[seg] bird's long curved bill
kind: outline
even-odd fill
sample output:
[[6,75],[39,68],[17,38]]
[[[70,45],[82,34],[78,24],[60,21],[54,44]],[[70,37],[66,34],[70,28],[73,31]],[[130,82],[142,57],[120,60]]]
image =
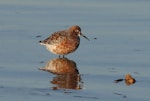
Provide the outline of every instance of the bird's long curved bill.
[[81,37],[82,36],[88,40],[90,41],[85,35],[81,33]]

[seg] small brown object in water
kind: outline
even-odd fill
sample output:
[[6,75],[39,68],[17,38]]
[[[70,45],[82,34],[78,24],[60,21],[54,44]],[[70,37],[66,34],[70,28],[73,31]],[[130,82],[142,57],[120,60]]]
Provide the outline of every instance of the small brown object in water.
[[128,86],[135,83],[136,81],[130,74],[126,74],[125,77],[125,82],[127,86],[128,84]]

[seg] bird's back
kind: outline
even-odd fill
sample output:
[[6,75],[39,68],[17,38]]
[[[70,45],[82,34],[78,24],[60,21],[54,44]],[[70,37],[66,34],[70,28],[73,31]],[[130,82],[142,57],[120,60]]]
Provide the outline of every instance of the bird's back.
[[44,40],[39,42],[43,44],[48,44],[52,45],[59,44],[60,43],[68,37],[67,35],[69,34],[64,30],[62,31],[54,32],[53,34]]

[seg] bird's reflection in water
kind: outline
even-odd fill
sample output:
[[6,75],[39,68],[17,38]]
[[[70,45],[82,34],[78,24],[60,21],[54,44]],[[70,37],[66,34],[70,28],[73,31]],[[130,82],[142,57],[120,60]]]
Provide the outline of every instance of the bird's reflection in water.
[[64,89],[73,89],[77,90],[82,89],[83,82],[81,81],[81,77],[78,70],[75,62],[66,58],[55,58],[57,59],[53,59],[47,62],[45,66],[46,67],[40,68],[40,70],[47,71],[54,74],[56,76],[49,82],[55,85],[53,88],[52,86],[53,90]]

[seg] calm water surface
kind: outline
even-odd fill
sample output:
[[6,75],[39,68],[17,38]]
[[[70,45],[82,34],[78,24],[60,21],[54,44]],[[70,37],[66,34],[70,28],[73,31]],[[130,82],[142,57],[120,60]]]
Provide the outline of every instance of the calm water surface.
[[[32,101],[51,100],[74,101],[78,100],[93,101],[97,100],[102,101],[149,101],[150,87],[150,77],[149,73],[150,69],[150,46],[149,48],[150,40],[150,15],[149,11],[150,7],[150,0],[87,0],[86,2],[83,0],[35,0],[4,0],[0,2],[0,45],[0,101]],[[77,71],[71,75],[60,75],[40,70],[38,68],[49,68],[49,66],[57,57],[57,56],[49,52],[42,46],[38,44],[38,41],[46,38],[51,33],[55,31],[67,28],[72,25],[78,25],[82,28],[82,32],[90,39],[90,42],[81,37],[80,46],[76,52],[66,56],[68,58],[65,63],[58,61],[56,64],[60,62],[62,67],[66,62],[74,65],[73,69]],[[118,83],[114,83],[114,80],[120,79],[124,79],[124,76],[129,73],[136,79],[136,83],[129,86],[126,85],[124,81]]]

